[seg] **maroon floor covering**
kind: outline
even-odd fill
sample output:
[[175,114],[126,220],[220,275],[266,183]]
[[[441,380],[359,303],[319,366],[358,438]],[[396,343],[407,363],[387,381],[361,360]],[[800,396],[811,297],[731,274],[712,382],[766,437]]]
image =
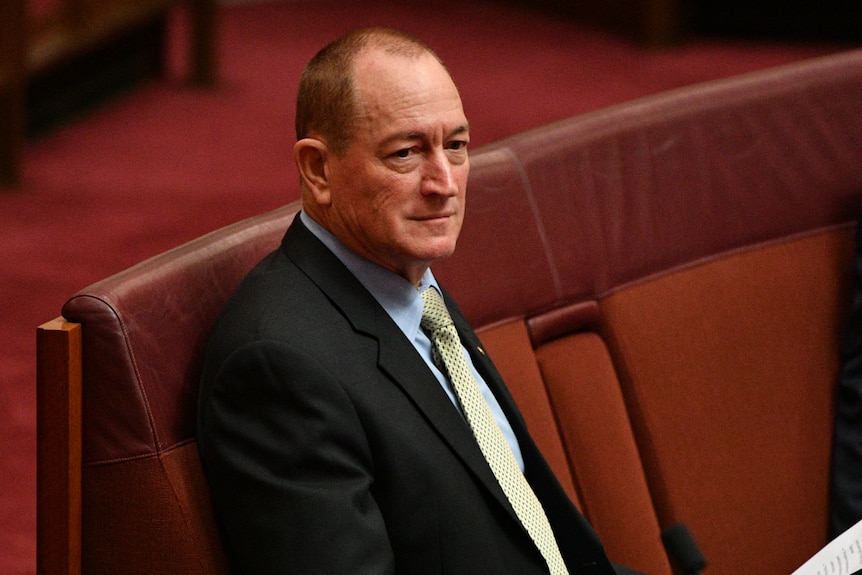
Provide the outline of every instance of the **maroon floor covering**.
[[[564,18],[491,0],[424,2],[334,0],[292,1],[262,4],[242,3],[223,7],[220,40],[221,81],[214,90],[192,89],[179,80],[184,65],[178,49],[172,57],[169,77],[145,85],[30,143],[26,152],[25,184],[18,190],[0,190],[0,470],[0,573],[14,575],[35,573],[35,327],[57,316],[66,298],[85,285],[213,229],[297,198],[296,174],[291,161],[293,102],[299,70],[316,49],[347,29],[362,25],[388,25],[411,31],[438,49],[461,89],[475,146],[536,126],[645,95],[846,49],[842,45],[693,39],[666,50],[646,50],[613,35],[584,28]],[[179,39],[184,22],[177,17],[171,39]]]

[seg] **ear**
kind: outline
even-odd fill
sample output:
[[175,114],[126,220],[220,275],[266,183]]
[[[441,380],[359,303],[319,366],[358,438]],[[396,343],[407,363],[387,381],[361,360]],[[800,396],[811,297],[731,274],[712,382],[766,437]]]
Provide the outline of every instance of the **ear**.
[[332,156],[325,142],[314,138],[303,138],[294,145],[294,157],[302,180],[318,205],[329,205],[331,200],[329,170],[328,162]]

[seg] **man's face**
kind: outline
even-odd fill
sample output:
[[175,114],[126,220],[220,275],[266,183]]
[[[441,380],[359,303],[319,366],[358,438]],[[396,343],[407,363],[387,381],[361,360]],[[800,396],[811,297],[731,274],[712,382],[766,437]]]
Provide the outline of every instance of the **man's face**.
[[360,116],[351,143],[343,156],[329,158],[331,203],[327,210],[325,225],[350,249],[416,284],[431,262],[450,256],[454,250],[463,220],[469,163],[467,149],[469,130],[457,89],[445,69],[429,53],[414,59],[371,51],[359,57],[355,64],[356,94]]

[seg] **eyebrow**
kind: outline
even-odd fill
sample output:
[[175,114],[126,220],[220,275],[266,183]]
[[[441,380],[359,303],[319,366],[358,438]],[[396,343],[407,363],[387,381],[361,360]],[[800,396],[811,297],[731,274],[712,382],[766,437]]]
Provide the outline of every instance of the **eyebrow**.
[[[426,138],[426,133],[417,131],[408,131],[394,134],[384,139],[381,143],[382,147],[394,141],[403,140],[420,140]],[[462,124],[447,134],[446,139],[469,132],[470,130],[469,124]]]
[[449,134],[450,137],[464,133],[470,132],[470,128],[469,124],[463,124],[455,129],[454,131]]

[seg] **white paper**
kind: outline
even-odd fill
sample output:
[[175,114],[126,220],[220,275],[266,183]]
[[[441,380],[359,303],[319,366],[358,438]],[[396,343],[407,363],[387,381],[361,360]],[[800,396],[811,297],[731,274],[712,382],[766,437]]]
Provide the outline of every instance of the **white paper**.
[[862,569],[862,520],[833,540],[793,573],[792,575],[853,575]]

